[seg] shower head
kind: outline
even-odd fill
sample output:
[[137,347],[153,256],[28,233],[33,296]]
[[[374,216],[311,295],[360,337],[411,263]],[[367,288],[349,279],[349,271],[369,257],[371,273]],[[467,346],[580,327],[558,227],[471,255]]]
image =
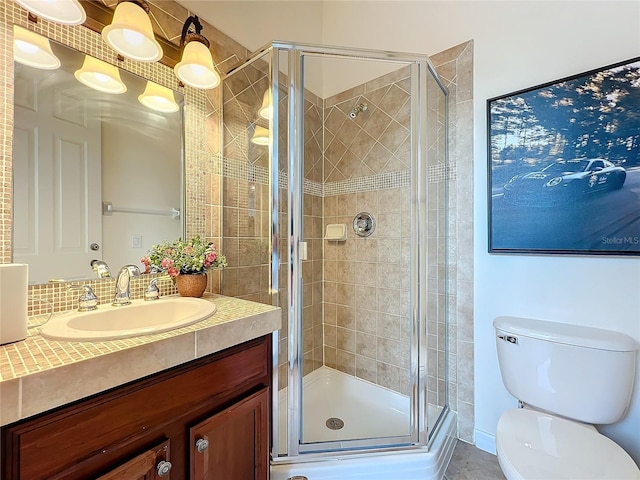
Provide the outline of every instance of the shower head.
[[354,119],[358,116],[360,112],[364,112],[368,109],[368,105],[366,103],[362,103],[357,105],[356,105],[348,114],[351,119]]

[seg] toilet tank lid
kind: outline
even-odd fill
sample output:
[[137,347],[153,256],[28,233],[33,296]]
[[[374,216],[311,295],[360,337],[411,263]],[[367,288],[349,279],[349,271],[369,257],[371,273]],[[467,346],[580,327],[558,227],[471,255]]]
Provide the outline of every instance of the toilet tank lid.
[[638,349],[638,343],[631,337],[620,332],[613,331],[591,327],[566,324],[533,319],[509,316],[502,316],[496,318],[493,322],[494,329],[512,334],[551,342],[597,349],[615,351],[634,351]]

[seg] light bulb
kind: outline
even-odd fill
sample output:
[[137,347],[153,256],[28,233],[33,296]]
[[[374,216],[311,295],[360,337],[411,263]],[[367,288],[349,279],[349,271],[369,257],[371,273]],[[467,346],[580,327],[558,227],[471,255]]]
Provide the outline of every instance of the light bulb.
[[110,81],[111,79],[110,77],[102,73],[97,72],[95,73],[94,74],[94,78],[98,81],[102,83],[106,83]]
[[132,45],[136,47],[142,45],[145,39],[144,35],[138,32],[128,29],[123,29],[122,34],[125,40]]
[[28,54],[34,54],[38,52],[42,50],[38,47],[30,43],[20,40],[15,40],[15,45],[22,51]]

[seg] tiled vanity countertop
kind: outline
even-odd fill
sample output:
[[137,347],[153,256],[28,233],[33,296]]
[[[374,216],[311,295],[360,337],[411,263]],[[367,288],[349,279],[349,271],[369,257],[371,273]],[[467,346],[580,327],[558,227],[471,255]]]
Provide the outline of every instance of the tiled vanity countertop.
[[167,332],[116,340],[93,342],[76,342],[49,340],[37,334],[30,334],[25,340],[0,347],[0,425],[5,425],[146,376],[193,360],[278,330],[281,324],[280,308],[234,298],[206,293],[204,297],[217,305],[217,311],[207,319],[188,326]]

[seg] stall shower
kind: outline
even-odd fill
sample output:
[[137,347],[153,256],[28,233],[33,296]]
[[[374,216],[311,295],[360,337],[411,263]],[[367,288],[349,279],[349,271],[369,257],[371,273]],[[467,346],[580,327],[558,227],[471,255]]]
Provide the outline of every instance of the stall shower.
[[348,478],[385,479],[385,467],[405,478],[438,478],[451,452],[454,420],[448,404],[447,349],[447,204],[447,93],[426,56],[278,42],[270,44],[227,72],[223,80],[223,247],[230,265],[223,273],[222,293],[281,306],[283,327],[274,337],[273,442],[271,479],[280,480],[303,474],[311,480],[328,478],[351,469]]

